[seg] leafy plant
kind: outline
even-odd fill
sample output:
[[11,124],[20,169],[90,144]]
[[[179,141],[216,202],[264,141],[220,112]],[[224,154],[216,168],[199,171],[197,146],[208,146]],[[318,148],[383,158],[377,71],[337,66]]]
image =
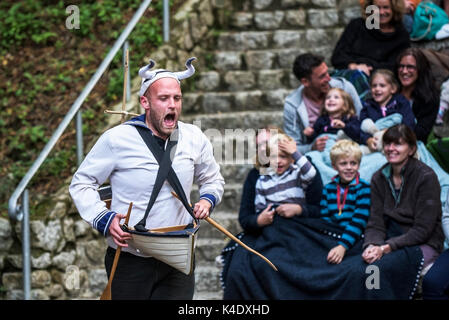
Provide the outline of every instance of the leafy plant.
[[[66,10],[67,2],[51,0],[36,1],[32,0],[0,0],[0,145],[0,155],[2,162],[0,169],[0,207],[5,210],[8,196],[25,174],[56,128],[72,103],[94,72],[140,4],[142,0],[108,0],[96,1],[92,0],[74,1],[79,8],[80,28],[68,30],[65,25],[68,14]],[[105,107],[121,100],[123,85],[122,52],[119,52],[111,64],[108,70],[83,104],[83,131],[86,142],[95,138],[106,117],[103,112]],[[74,124],[70,124],[56,146],[42,166],[30,186],[43,194],[51,192],[64,178],[72,174],[76,161],[75,131]],[[130,74],[135,75],[143,62],[144,57],[162,43],[162,1],[155,0],[129,36],[130,52]]]

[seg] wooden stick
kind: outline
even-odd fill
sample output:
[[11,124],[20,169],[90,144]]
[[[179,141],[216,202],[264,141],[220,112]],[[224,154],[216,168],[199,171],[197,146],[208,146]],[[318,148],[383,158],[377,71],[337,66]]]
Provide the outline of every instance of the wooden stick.
[[[204,220],[211,224],[214,227],[223,233],[237,243],[247,250],[255,254],[261,258],[266,262],[276,271],[278,271],[278,270],[274,264],[268,259],[264,256],[255,250],[249,247],[236,237],[233,234],[210,217],[206,217]],[[180,199],[176,193],[172,191],[172,195],[176,197],[179,201]],[[193,209],[192,205],[191,206]]]
[[119,111],[105,110],[104,113],[111,114],[119,114],[124,115],[139,116],[139,114],[129,112],[125,111]]
[[129,54],[127,49],[125,57],[124,76],[123,96],[122,101],[122,106],[121,111],[105,110],[104,113],[111,114],[116,114],[121,115],[121,122],[123,123],[125,119],[125,117],[129,115],[134,116],[139,116],[139,114],[133,113],[126,111],[126,96],[127,90],[126,92],[127,85],[127,81],[128,83],[127,77],[129,70]]
[[249,251],[255,254],[261,258],[265,261],[276,271],[278,271],[278,270],[274,264],[268,259],[264,256],[255,250],[251,248],[245,244],[236,237],[230,232],[211,218],[207,217],[203,220],[205,220],[220,231],[236,242],[244,248]]
[[[111,291],[112,281],[114,277],[115,271],[117,266],[121,251],[122,246],[118,246],[116,250],[110,275],[107,285],[102,294],[100,298],[100,300],[111,300]],[[129,219],[133,204],[133,202],[130,202],[128,210],[127,215],[125,219],[125,225],[127,225],[129,221]]]

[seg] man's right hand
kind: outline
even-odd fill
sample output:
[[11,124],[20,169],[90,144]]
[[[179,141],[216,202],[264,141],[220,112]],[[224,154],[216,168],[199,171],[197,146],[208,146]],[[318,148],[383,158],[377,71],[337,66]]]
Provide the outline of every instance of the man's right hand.
[[114,217],[109,228],[109,232],[112,237],[115,244],[121,247],[127,247],[128,245],[126,241],[131,239],[131,234],[123,231],[120,226],[120,220],[125,218],[126,216],[127,215],[117,213]]
[[323,151],[326,145],[326,143],[329,137],[327,136],[324,136],[317,138],[314,143],[312,147],[312,150]]

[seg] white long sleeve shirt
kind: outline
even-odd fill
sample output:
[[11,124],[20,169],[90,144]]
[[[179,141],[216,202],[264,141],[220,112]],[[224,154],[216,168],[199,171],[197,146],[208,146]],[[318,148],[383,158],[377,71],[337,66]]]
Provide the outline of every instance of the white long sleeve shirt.
[[[108,130],[101,136],[86,157],[74,175],[70,186],[69,191],[82,218],[108,238],[109,247],[117,248],[108,232],[110,224],[116,213],[126,214],[130,202],[134,202],[128,226],[135,226],[143,217],[149,201],[159,167],[158,163],[134,126],[138,125],[146,127],[143,114],[123,124]],[[172,166],[180,181],[187,197],[189,200],[193,183],[199,183],[200,198],[209,200],[214,206],[220,202],[223,192],[224,180],[220,172],[220,168],[213,156],[213,149],[211,143],[198,127],[178,121],[179,138],[175,156],[172,162]],[[165,181],[146,221],[146,228],[164,227],[191,223],[192,219],[182,203],[171,194],[172,189],[169,183]],[[109,178],[112,191],[111,209],[109,210],[99,196],[98,189]],[[137,255],[142,255],[129,246],[122,249]]]

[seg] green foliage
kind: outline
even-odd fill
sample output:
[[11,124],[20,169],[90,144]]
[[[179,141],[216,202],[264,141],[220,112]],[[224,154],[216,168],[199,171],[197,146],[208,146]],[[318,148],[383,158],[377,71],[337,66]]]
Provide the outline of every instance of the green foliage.
[[[80,29],[66,29],[66,20],[70,13],[66,13],[66,8],[71,2],[50,0],[37,1],[31,0],[1,0],[0,6],[0,137],[2,166],[0,170],[0,208],[4,209],[9,196],[30,167],[79,93],[96,69],[141,3],[141,0],[93,0],[73,1],[79,7],[80,21]],[[123,85],[122,51],[114,59],[97,87],[99,91],[96,96],[90,95],[83,105],[83,131],[86,141],[96,135],[98,126],[103,123],[105,106],[121,101]],[[133,77],[144,62],[144,57],[162,43],[162,0],[154,0],[129,37],[130,73]],[[32,185],[42,184],[47,185],[49,180],[61,180],[71,174],[76,162],[76,147],[74,141],[74,127],[72,123],[40,169],[38,175],[32,180]],[[68,52],[68,58],[60,59],[62,54],[52,57],[53,52]],[[29,61],[27,57],[33,57],[34,53],[42,56]],[[102,44],[105,51],[92,50]]]
[[[52,0],[48,5],[45,1],[24,0],[20,1],[8,1],[0,3],[0,54],[4,54],[14,48],[18,48],[23,45],[29,44],[44,45],[55,43],[59,34],[53,31],[55,26],[63,27],[69,15],[66,11],[67,5],[62,0],[54,4]],[[102,1],[84,2],[79,4],[80,28],[70,30],[79,37],[93,37],[92,29],[101,25],[111,26],[124,25],[127,21],[122,12],[130,9],[135,10],[142,2],[138,0],[117,1],[109,0]],[[143,19],[137,27],[138,31],[134,33],[136,44],[142,44],[142,41],[161,43],[160,23],[162,8],[162,1],[154,1],[153,6],[158,14],[154,17],[147,19]],[[115,39],[119,34],[119,30],[112,28],[108,30]]]

